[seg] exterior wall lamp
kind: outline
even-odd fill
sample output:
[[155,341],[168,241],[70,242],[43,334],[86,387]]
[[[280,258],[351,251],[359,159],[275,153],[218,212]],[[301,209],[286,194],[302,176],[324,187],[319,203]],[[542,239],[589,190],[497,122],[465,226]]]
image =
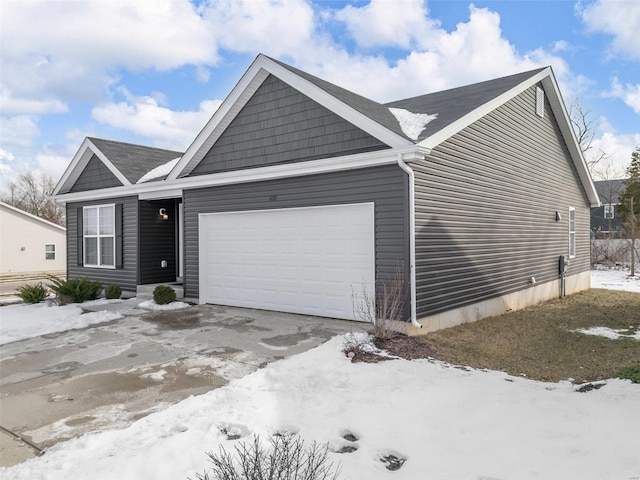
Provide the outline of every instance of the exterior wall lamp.
[[169,215],[167,213],[165,208],[160,208],[159,211],[160,220],[165,221],[169,219]]

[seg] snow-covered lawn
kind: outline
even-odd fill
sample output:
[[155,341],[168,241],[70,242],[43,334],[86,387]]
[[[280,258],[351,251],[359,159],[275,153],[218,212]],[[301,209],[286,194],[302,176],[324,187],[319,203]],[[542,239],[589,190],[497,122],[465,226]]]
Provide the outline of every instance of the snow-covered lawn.
[[0,345],[43,335],[88,327],[88,326],[120,319],[124,316],[118,312],[106,311],[84,313],[79,304],[74,304],[62,306],[58,306],[51,302],[44,302],[36,304],[20,304],[8,305],[0,307]]
[[619,290],[640,293],[640,271],[638,271],[636,276],[630,278],[628,269],[622,269],[618,270],[614,269],[596,269],[591,271],[591,287],[615,290]]
[[[41,457],[0,472],[2,479],[187,479],[207,468],[206,451],[217,452],[220,444],[228,450],[258,433],[264,439],[271,434],[284,431],[299,434],[305,441],[326,443],[336,451],[347,445],[357,447],[355,453],[331,453],[331,460],[341,463],[343,479],[539,479],[619,479],[626,480],[640,475],[640,415],[640,386],[621,380],[609,380],[603,388],[580,394],[569,382],[553,384],[532,381],[496,372],[457,369],[438,362],[393,360],[376,364],[352,363],[341,353],[343,339],[337,337],[317,348],[274,364],[204,395],[190,398],[135,422],[129,428],[88,435],[56,446]],[[390,473],[379,458],[391,454],[407,460],[399,470]],[[227,440],[223,429],[244,435],[240,440]],[[350,433],[358,439],[354,442],[342,438]]]
[[[341,479],[453,479],[478,480],[536,479],[625,480],[640,477],[640,386],[625,380],[608,380],[602,388],[580,394],[570,382],[542,383],[497,372],[455,368],[440,362],[393,360],[375,364],[352,364],[341,351],[344,339],[338,336],[322,346],[268,366],[263,369],[206,394],[190,398],[137,421],[125,429],[85,435],[49,449],[45,455],[8,469],[0,469],[0,478],[4,479],[163,479],[172,480],[194,478],[208,467],[205,451],[217,452],[220,445],[229,450],[258,433],[263,439],[276,432],[297,433],[304,441],[326,443],[336,452],[346,445],[358,448],[350,453],[331,453],[331,460],[342,465]],[[23,314],[23,326],[33,322],[52,323],[54,311],[61,312],[58,321],[72,329],[75,321],[92,314],[79,315],[79,307],[17,306],[0,307],[2,334],[19,338],[34,336],[36,326],[20,329],[13,313]],[[612,288],[626,282],[619,271],[594,272],[594,287]],[[406,461],[398,471],[390,472],[380,458],[391,454]],[[228,440],[222,430],[243,434],[239,440]],[[640,293],[640,280],[628,281]],[[348,433],[357,437],[356,441],[345,440]]]

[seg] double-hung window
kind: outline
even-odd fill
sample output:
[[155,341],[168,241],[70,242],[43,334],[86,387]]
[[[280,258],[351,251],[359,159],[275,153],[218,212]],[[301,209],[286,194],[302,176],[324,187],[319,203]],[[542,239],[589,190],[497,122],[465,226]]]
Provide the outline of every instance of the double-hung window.
[[613,204],[604,204],[604,218],[607,219],[611,219],[615,218],[615,205]]
[[115,205],[98,205],[98,206],[83,207],[83,242],[84,266],[97,267],[115,268]]
[[576,255],[576,229],[575,212],[575,208],[571,207],[569,209],[569,257],[573,259]]
[[45,259],[48,260],[55,260],[55,244],[45,244]]

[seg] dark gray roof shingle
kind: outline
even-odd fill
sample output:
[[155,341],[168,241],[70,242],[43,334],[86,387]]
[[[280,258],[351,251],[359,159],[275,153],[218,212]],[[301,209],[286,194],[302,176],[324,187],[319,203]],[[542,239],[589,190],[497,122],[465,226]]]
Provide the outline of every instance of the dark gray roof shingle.
[[135,183],[148,172],[157,167],[183,155],[182,152],[167,150],[151,147],[108,140],[89,137],[89,139],[113,164],[131,183]]
[[613,179],[615,180],[594,181],[594,185],[602,203],[605,204],[615,204],[619,203],[619,196],[625,188],[624,179]]
[[403,132],[395,116],[390,112],[388,108],[396,108],[408,110],[412,113],[429,114],[437,114],[437,118],[428,123],[426,127],[414,142],[418,143],[454,122],[475,109],[513,88],[527,79],[545,69],[537,69],[483,82],[382,104],[349,91],[277,60],[271,59],[275,62],[299,76],[307,80],[346,104],[390,130],[405,138],[409,138]]

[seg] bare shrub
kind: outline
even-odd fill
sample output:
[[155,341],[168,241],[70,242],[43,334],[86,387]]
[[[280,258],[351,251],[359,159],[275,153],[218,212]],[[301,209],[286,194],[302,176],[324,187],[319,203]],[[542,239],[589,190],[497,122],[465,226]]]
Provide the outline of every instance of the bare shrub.
[[406,287],[401,268],[398,266],[393,276],[387,281],[376,282],[373,295],[369,291],[365,283],[360,294],[352,290],[352,302],[355,317],[373,324],[373,333],[376,338],[388,339],[394,337],[397,333],[393,328],[395,322],[402,322],[405,305]]
[[[595,239],[591,241],[591,267],[594,268],[598,265],[602,265],[608,267],[625,266],[629,266],[631,261],[631,241],[627,239]],[[639,249],[636,246],[636,256]]]
[[334,469],[332,462],[328,464],[328,446],[321,447],[315,442],[309,447],[305,448],[304,441],[292,435],[283,435],[270,438],[270,449],[263,448],[260,437],[256,435],[252,444],[242,443],[235,447],[235,454],[228,452],[221,446],[218,454],[207,453],[210,461],[213,465],[210,470],[201,475],[196,473],[196,480],[338,480],[339,470]]

